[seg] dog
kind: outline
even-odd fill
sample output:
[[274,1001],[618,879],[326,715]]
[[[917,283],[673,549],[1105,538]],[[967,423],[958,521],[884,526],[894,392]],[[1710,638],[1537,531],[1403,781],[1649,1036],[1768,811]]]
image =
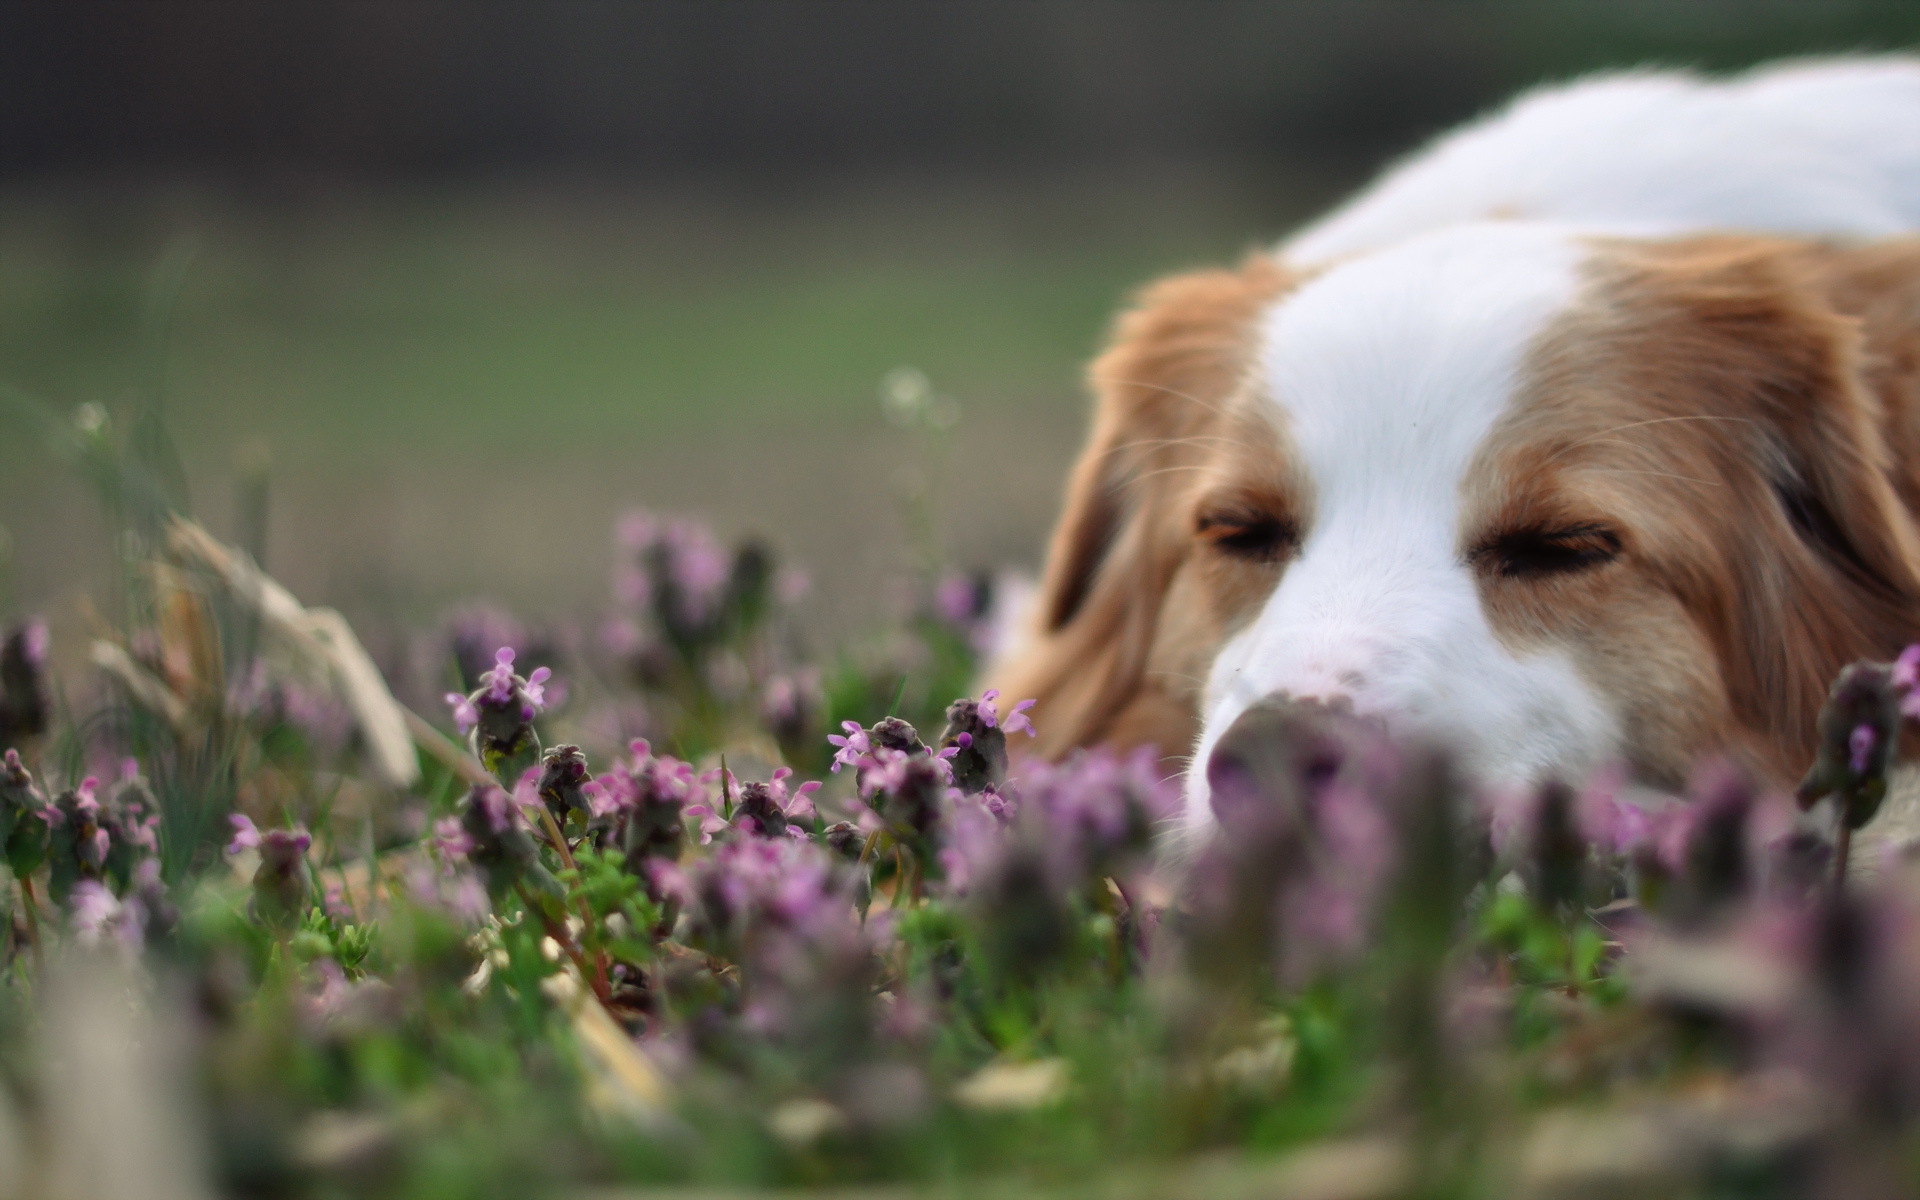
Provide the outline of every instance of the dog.
[[1415,153],[1335,212],[1237,266],[1167,277],[1141,292],[1088,372],[1095,402],[1090,439],[1072,471],[1026,636],[989,676],[1005,695],[1037,697],[1035,753],[1149,745],[1185,768],[1188,821],[1210,821],[1207,764],[1237,739],[1273,737],[1335,711],[1450,747],[1464,776],[1485,787],[1526,787],[1619,763],[1646,784],[1676,787],[1702,755],[1729,756],[1771,782],[1790,785],[1812,758],[1817,710],[1836,671],[1855,658],[1891,659],[1920,632],[1920,225],[1920,58],[1868,57],[1778,64],[1720,80],[1677,72],[1628,72],[1537,91]]

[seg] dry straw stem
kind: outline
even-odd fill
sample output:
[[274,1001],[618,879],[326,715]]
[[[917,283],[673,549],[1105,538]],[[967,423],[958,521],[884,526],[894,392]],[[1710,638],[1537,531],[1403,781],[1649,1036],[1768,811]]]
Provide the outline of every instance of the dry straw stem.
[[588,1074],[588,1102],[605,1116],[656,1128],[669,1120],[670,1088],[659,1068],[596,1000],[570,964],[548,979],[543,986],[551,998],[569,1014]]
[[21,1177],[23,1200],[212,1200],[202,1112],[193,1100],[191,1067],[182,1050],[193,1042],[179,1013],[161,1002],[166,998],[116,953],[72,950],[51,965],[40,998],[41,1110]]
[[420,778],[414,730],[407,711],[393,698],[378,670],[343,617],[333,609],[304,607],[288,590],[258,569],[243,552],[219,542],[196,523],[176,517],[168,530],[169,545],[181,558],[210,570],[239,602],[247,606],[261,621],[263,628],[298,655],[324,667],[336,684],[364,738],[374,770],[383,781],[397,788],[408,788]]
[[189,713],[185,704],[162,679],[137,662],[119,643],[97,638],[90,646],[90,658],[95,666],[118,680],[139,705],[162,716],[175,731],[183,731],[188,727]]

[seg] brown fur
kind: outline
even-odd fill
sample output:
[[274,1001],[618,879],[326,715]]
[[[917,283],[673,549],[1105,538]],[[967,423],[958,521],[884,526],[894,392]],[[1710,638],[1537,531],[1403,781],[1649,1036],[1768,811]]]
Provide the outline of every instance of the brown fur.
[[1037,697],[1035,751],[1052,757],[1083,744],[1156,745],[1169,755],[1182,752],[1193,736],[1199,681],[1220,633],[1203,589],[1187,568],[1191,535],[1179,497],[1220,437],[1227,404],[1244,382],[1251,362],[1254,318],[1287,286],[1285,277],[1270,257],[1253,256],[1237,270],[1208,270],[1166,279],[1145,290],[1116,323],[1110,346],[1088,370],[1095,401],[1093,432],[1069,480],[1065,510],[1051,541],[1031,645],[993,681],[1008,697]]
[[[1783,781],[1805,768],[1818,706],[1835,671],[1855,657],[1890,657],[1920,632],[1920,240],[1847,248],[1752,237],[1701,237],[1662,242],[1596,242],[1586,294],[1536,346],[1530,380],[1468,475],[1462,554],[1506,528],[1599,521],[1620,532],[1622,556],[1599,569],[1548,579],[1481,578],[1482,597],[1498,634],[1514,648],[1561,647],[1625,719],[1627,740],[1642,774],[1672,782],[1704,751],[1733,751]],[[1200,682],[1221,641],[1270,592],[1282,570],[1195,553],[1197,516],[1240,507],[1304,524],[1303,488],[1280,430],[1248,376],[1256,319],[1288,285],[1282,269],[1256,258],[1238,271],[1185,275],[1148,289],[1091,371],[1098,402],[1093,436],[1070,480],[1066,511],[1053,539],[1033,647],[995,680],[1010,696],[1036,695],[1041,754],[1101,742],[1184,751],[1194,737]]]

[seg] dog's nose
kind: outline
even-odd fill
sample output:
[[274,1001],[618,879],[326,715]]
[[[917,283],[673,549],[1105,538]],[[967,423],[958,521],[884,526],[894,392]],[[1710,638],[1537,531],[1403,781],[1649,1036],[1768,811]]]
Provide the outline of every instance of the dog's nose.
[[1364,725],[1346,706],[1270,695],[1242,713],[1215,744],[1205,766],[1213,814],[1226,828],[1292,810],[1334,781],[1356,750]]

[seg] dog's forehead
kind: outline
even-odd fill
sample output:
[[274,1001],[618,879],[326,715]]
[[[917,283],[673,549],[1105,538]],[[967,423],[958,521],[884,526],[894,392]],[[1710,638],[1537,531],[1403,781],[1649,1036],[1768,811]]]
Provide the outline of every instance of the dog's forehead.
[[1586,248],[1579,237],[1562,227],[1522,222],[1494,222],[1453,228],[1335,265],[1276,302],[1262,317],[1257,384],[1304,465],[1320,511],[1363,496],[1370,508],[1397,498],[1439,518],[1453,516],[1448,500],[1478,448],[1523,387],[1529,352],[1552,322],[1579,297]]

